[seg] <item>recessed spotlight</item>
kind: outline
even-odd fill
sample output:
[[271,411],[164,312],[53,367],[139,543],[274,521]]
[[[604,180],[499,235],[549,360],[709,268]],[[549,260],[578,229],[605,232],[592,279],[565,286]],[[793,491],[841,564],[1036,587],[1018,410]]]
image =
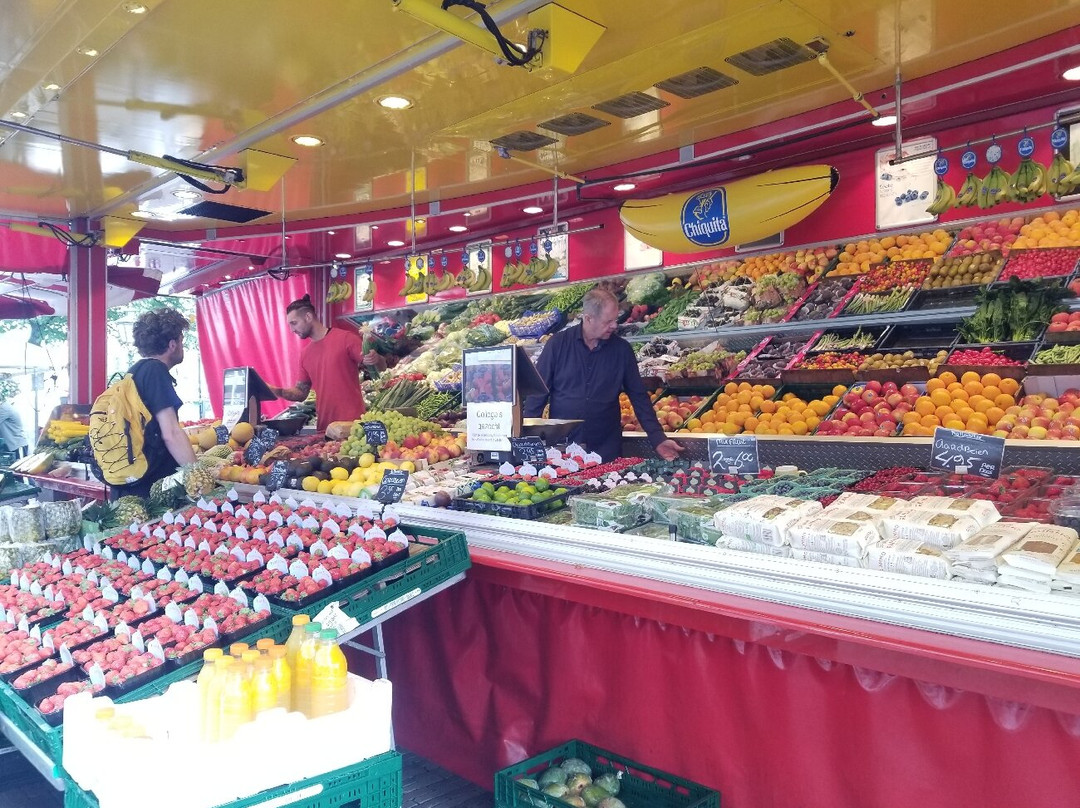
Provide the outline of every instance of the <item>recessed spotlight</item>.
[[185,189],[180,189],[172,192],[175,197],[179,199],[188,201],[193,200],[200,199],[201,195],[197,192]]
[[47,92],[55,92],[61,89],[60,85],[56,83],[50,83],[43,86],[43,90]]
[[543,208],[539,206],[527,206],[522,209],[524,213],[529,214],[540,214],[544,212]]
[[17,119],[23,119],[27,117],[27,113],[20,111],[14,111],[11,113],[11,117]]
[[405,246],[405,242],[400,240],[390,240],[387,242],[388,246],[396,248]]
[[252,265],[249,265],[248,267],[248,271],[252,271],[256,268]]
[[375,224],[373,225],[371,225],[370,228],[372,230],[377,230],[379,229],[379,225]]
[[152,211],[139,209],[132,212],[131,216],[142,219],[151,219],[155,218],[155,214]]
[[122,7],[125,12],[135,15],[140,15],[145,14],[148,10],[147,6],[140,3],[130,2],[124,4]]
[[632,183],[619,183],[614,186],[613,190],[617,192],[625,192],[633,190],[636,188],[636,184]]
[[1080,65],[1063,71],[1062,78],[1071,81],[1080,81]]
[[463,214],[465,218],[466,217],[471,217],[472,215],[472,213],[468,211],[467,211]]
[[466,232],[468,229],[465,225],[453,225],[448,228],[451,232],[459,233],[462,232]]
[[336,234],[336,231],[332,230],[328,230],[330,231],[327,231],[328,235],[332,235],[331,236]]
[[229,275],[225,275],[224,278],[226,280],[231,280],[233,276]]
[[97,57],[99,55],[99,51],[94,48],[86,46],[81,46],[76,49],[76,52],[84,56],[91,58]]
[[897,119],[895,115],[883,115],[885,116],[880,116],[872,121],[872,125],[879,127],[886,127],[894,125],[896,123]]
[[323,145],[324,143],[323,139],[312,135],[298,135],[292,137],[291,140],[299,146],[308,147],[315,147]]
[[400,110],[407,109],[413,106],[413,101],[407,97],[392,95],[388,95],[377,98],[377,103],[382,107],[393,110]]
[[340,252],[335,254],[335,258],[340,259],[348,259],[352,257],[351,253]]

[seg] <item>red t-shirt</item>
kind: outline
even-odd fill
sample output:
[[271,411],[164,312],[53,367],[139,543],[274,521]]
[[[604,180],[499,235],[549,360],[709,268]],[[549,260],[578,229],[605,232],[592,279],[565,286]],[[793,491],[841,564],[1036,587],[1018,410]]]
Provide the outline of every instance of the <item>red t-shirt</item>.
[[300,361],[300,382],[311,384],[316,393],[317,427],[323,432],[331,422],[355,420],[365,413],[366,409],[362,394],[359,373],[364,353],[362,339],[357,333],[340,328],[330,328],[322,339],[311,341],[302,351]]

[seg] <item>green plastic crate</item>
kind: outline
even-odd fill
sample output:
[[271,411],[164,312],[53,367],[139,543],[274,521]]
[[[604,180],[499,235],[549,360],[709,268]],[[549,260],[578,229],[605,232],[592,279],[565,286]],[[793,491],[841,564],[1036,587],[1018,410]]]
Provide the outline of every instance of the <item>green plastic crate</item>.
[[[471,563],[464,533],[435,528],[401,525],[402,532],[437,543],[432,544],[410,543],[411,553],[409,558],[383,569],[353,585],[295,609],[271,606],[273,613],[289,618],[304,613],[314,616],[331,603],[338,602],[343,612],[363,624],[373,619],[398,601],[404,602],[437,586],[469,568]],[[411,548],[424,547],[421,551]]]
[[[288,805],[294,808],[401,808],[403,802],[401,757],[397,752],[391,751],[350,766],[292,784],[266,790],[250,797],[223,804],[219,808],[258,808],[265,805]],[[92,793],[84,790],[68,779],[65,784],[64,808],[99,808],[99,803]],[[321,785],[319,793],[292,801],[288,796]]]
[[26,735],[28,739],[54,762],[59,765],[62,758],[62,726],[56,727],[49,725],[33,706],[29,705],[5,683],[0,682],[0,711],[10,719],[12,723]]
[[719,792],[663,771],[638,763],[627,757],[610,752],[578,740],[572,740],[560,746],[497,772],[495,778],[495,796],[496,808],[533,808],[545,806],[552,808],[572,808],[568,803],[515,782],[524,777],[537,777],[548,768],[570,758],[579,758],[591,766],[594,778],[606,772],[622,772],[621,787],[618,797],[629,808],[720,808]]

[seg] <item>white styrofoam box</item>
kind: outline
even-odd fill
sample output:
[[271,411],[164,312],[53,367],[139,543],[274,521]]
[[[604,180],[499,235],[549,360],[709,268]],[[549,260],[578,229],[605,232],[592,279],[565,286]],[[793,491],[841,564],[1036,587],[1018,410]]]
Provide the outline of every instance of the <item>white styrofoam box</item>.
[[[197,685],[190,681],[173,684],[164,695],[115,706],[117,714],[129,716],[145,730],[145,738],[123,738],[94,717],[101,707],[114,706],[109,698],[78,694],[65,701],[63,766],[80,787],[94,792],[101,808],[128,808],[132,794],[153,794],[155,808],[208,808],[360,762],[392,749],[391,713],[392,689],[389,680],[368,680],[349,673],[349,708],[339,713],[314,719],[280,709],[263,712],[254,721],[239,727],[231,739],[207,745],[200,738],[201,712]],[[196,785],[189,789],[172,787],[176,780],[166,773],[180,771]]]

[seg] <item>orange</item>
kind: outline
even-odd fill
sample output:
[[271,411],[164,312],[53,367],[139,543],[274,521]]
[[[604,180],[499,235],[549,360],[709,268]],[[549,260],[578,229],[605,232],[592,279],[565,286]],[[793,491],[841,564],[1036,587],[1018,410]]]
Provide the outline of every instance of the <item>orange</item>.
[[963,430],[965,427],[965,423],[954,416],[954,417],[944,421],[942,425],[947,428],[952,429]]
[[755,429],[755,434],[759,435],[772,434],[777,434],[766,424],[759,424]]
[[982,399],[974,405],[974,407],[977,413],[987,414],[990,409],[994,407],[994,402],[986,399]]
[[762,396],[758,395],[753,395],[750,400],[749,404],[755,411],[759,409],[764,400]]
[[741,404],[737,407],[736,412],[748,414],[752,414],[754,411],[749,404]]
[[[728,404],[731,400],[731,396],[725,392],[719,395],[714,403],[714,408],[722,407]],[[729,383],[728,387],[732,386]]]
[[941,424],[940,419],[936,415],[930,414],[931,415],[926,415],[921,418],[920,422],[923,427],[932,428]]
[[741,404],[749,405],[750,401],[752,397],[751,393],[747,390],[742,390],[736,395],[736,399],[740,405]]
[[766,398],[772,398],[776,392],[775,388],[771,385],[763,385],[761,388],[761,395]]
[[830,408],[838,403],[840,399],[839,396],[833,395],[823,396],[822,402],[823,401],[830,406]]
[[749,416],[745,421],[743,425],[744,429],[748,432],[754,431],[760,423],[759,419],[753,416]]
[[947,386],[958,381],[954,373],[946,371],[939,374],[938,378]]
[[777,409],[777,404],[773,401],[769,400],[767,401],[763,401],[760,408],[762,413],[774,413]]
[[988,420],[986,415],[981,413],[976,413],[968,422],[968,427],[974,431],[983,430],[988,427]]
[[960,420],[967,421],[976,413],[970,406],[964,406],[956,409],[956,415]]
[[721,427],[721,431],[726,435],[733,435],[737,434],[741,431],[740,427],[732,423],[728,422]]
[[809,431],[806,421],[798,420],[791,423],[791,429],[795,435],[806,435]]
[[961,389],[957,389],[949,392],[954,402],[966,402],[969,398],[968,394],[965,390]]
[[936,390],[931,394],[930,399],[936,407],[947,406],[951,403],[952,398],[946,390]]
[[936,408],[936,406],[929,397],[924,396],[917,399],[915,406],[915,411],[921,416],[928,416],[933,414]]
[[976,382],[981,383],[981,375],[973,371],[968,371],[963,374],[960,379],[960,382],[965,385],[972,382]]
[[901,434],[904,436],[919,436],[921,432],[921,426],[916,422],[905,422]]
[[765,424],[770,424],[774,418],[774,413],[762,412],[758,417],[760,423]]
[[836,385],[832,391],[832,395],[838,397],[842,395],[847,392],[847,387],[843,385]]
[[954,382],[950,384],[945,388],[951,393],[963,389],[963,385],[958,382]]
[[827,414],[831,408],[829,404],[821,400],[810,402],[809,408],[816,416],[823,416]]
[[1002,379],[998,374],[992,372],[986,374],[982,377],[981,382],[984,386],[984,387],[989,386],[999,387]]
[[984,401],[988,401],[985,397],[977,394],[970,397],[968,404],[974,409],[979,410],[977,405]]
[[945,388],[945,383],[939,378],[930,378],[926,384],[926,391],[928,394],[936,390]]
[[1001,389],[1003,394],[1014,395],[1019,389],[1019,382],[1015,379],[1006,377],[1000,380],[997,386]]
[[[750,416],[745,413],[739,412],[730,415],[727,421],[741,427],[745,424],[747,418],[753,416]],[[691,427],[694,419],[691,419]]]
[[979,381],[975,380],[976,381],[969,381],[964,383],[964,389],[968,396],[983,395],[983,386]]
[[985,415],[989,425],[996,425],[1005,414],[1003,408],[996,406],[986,410]]
[[943,424],[947,420],[955,418],[956,414],[951,407],[947,406],[936,407],[934,414]]
[[1002,394],[999,388],[995,386],[988,386],[984,384],[982,394],[985,397],[990,400],[996,400],[997,396]]
[[791,426],[784,424],[777,429],[777,434],[782,435],[791,435],[795,434]]
[[[725,385],[724,389],[724,393],[728,395],[736,394],[739,388],[738,383],[730,382]],[[723,398],[722,396],[719,398]]]
[[710,424],[714,421],[716,416],[714,412],[710,410],[705,412],[701,417],[702,424]]
[[1015,400],[1012,395],[1003,392],[1003,393],[995,398],[995,406],[1008,410],[1009,407],[1015,406]]
[[739,392],[750,392],[752,389],[751,385],[747,382],[743,382],[738,385]]
[[910,411],[903,414],[902,419],[902,423],[906,425],[917,424],[921,417],[919,413],[915,411]]
[[805,422],[807,427],[808,432],[813,432],[821,422],[821,419],[814,415],[810,415],[805,418]]

